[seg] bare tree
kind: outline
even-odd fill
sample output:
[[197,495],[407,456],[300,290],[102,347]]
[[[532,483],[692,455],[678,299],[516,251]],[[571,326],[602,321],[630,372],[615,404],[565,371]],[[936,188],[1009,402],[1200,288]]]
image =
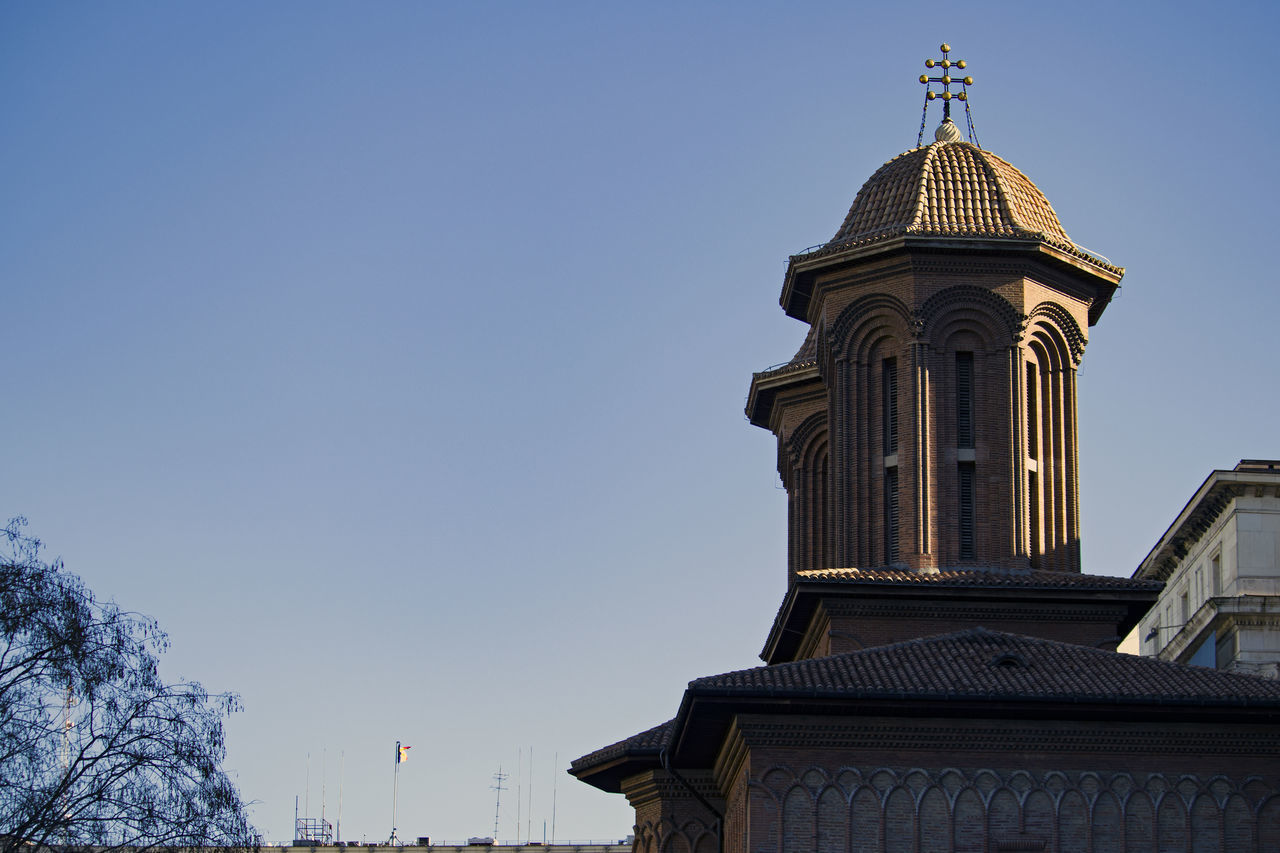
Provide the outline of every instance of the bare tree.
[[78,577],[65,571],[60,561],[44,562],[39,541],[23,534],[24,519],[15,519],[0,534],[0,853],[13,853],[27,845],[64,844],[145,849],[158,846],[257,846],[242,800],[221,765],[225,754],[223,717],[239,708],[235,695],[210,695],[196,682],[165,683],[158,674],[157,655],[167,648],[167,638],[154,621],[97,600]]

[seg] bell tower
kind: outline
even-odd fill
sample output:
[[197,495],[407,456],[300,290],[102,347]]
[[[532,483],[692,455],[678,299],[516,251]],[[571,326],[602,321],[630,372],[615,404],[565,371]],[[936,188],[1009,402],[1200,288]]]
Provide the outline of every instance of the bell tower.
[[893,568],[917,573],[969,568],[1080,571],[1075,377],[1089,334],[1117,288],[1124,270],[1073,244],[1041,191],[1018,169],[978,145],[970,118],[967,142],[949,114],[953,98],[968,107],[969,77],[951,77],[965,62],[951,60],[944,44],[941,59],[925,62],[942,76],[922,78],[928,103],[941,98],[946,112],[932,143],[909,150],[883,165],[862,187],[832,240],[790,258],[780,300],[785,313],[810,325],[805,341],[789,364],[753,375],[747,406],[748,419],[778,436],[778,470],[788,494],[789,575],[820,568]]

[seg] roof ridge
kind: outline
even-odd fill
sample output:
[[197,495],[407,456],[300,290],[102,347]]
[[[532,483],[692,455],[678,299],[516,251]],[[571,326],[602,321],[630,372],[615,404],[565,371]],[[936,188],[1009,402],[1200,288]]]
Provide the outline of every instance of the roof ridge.
[[[923,645],[928,641],[941,641],[956,638],[970,634],[978,636],[993,636],[1006,635],[1006,632],[993,631],[982,626],[973,626],[946,633],[913,638],[898,641],[836,654],[744,668],[699,678],[689,682],[690,689],[697,683],[736,674],[762,670],[781,671],[786,668],[798,668],[815,665],[816,661],[830,661],[840,659],[847,659],[875,652],[884,652],[912,646]],[[1007,634],[1011,637],[1019,637],[1023,635]]]
[[[976,159],[981,165],[987,179],[993,183],[999,196],[999,209],[1002,215],[1014,229],[1036,233],[1044,233],[1038,229],[1029,228],[1025,225],[1009,200],[1009,194],[1002,171],[993,167],[988,158],[988,153],[980,149],[974,149],[977,153]],[[1046,198],[1044,203],[1048,203]]]
[[926,147],[923,162],[916,176],[916,187],[915,202],[911,221],[905,224],[906,230],[922,227],[922,221],[924,217],[924,211],[927,206],[928,184],[927,176],[931,174],[936,154],[938,143],[933,143]]

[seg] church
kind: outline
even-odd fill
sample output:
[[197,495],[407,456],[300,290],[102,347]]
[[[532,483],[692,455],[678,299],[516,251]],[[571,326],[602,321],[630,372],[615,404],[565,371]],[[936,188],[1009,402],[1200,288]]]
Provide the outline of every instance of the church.
[[830,241],[789,259],[780,299],[783,310],[809,327],[794,359],[751,378],[746,416],[777,437],[777,465],[788,499],[787,589],[760,654],[764,666],[692,680],[670,720],[575,760],[569,772],[589,785],[625,796],[635,810],[635,853],[870,853],[874,851],[1280,851],[1280,682],[1115,652],[1161,594],[1161,580],[1087,575],[1081,569],[1076,408],[1076,369],[1125,271],[1072,242],[1042,191],[1016,167],[977,144],[970,119],[967,136],[949,115],[955,103],[967,110],[969,78],[944,44],[941,59],[926,61],[926,105],[941,100],[945,114],[931,141],[891,159],[869,177]]

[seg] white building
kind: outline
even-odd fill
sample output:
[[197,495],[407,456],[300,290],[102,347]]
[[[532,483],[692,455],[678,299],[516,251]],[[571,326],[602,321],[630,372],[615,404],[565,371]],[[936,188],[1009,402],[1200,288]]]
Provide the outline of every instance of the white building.
[[1280,460],[1242,460],[1232,471],[1215,470],[1207,478],[1135,572],[1134,578],[1164,580],[1165,590],[1136,630],[1141,654],[1179,662],[1276,678],[1280,671]]

